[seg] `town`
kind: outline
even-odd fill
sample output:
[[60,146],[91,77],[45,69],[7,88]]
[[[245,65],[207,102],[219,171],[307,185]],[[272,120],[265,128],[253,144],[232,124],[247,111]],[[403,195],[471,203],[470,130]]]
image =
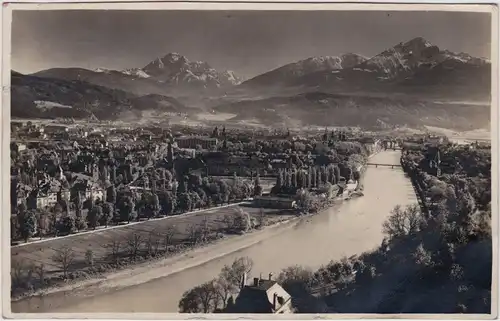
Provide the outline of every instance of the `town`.
[[[299,188],[335,197],[341,194],[345,197],[356,189],[364,165],[369,154],[380,148],[379,139],[359,133],[335,130],[301,136],[286,131],[282,133],[230,131],[224,128],[202,129],[193,134],[193,128],[166,129],[159,127],[133,128],[109,128],[89,125],[71,126],[60,124],[34,124],[30,122],[13,121],[11,151],[11,232],[12,242],[27,242],[32,239],[58,236],[133,221],[176,215],[194,210],[238,202],[252,198],[256,207],[265,208],[292,209],[296,207],[295,197]],[[300,207],[309,207],[308,202],[301,202]],[[313,209],[302,208],[307,212]]]
[[155,9],[115,7],[96,2],[90,11],[66,3],[63,10],[46,10],[42,4],[10,3],[2,9],[12,23],[9,81],[4,84],[10,124],[9,181],[4,184],[10,222],[10,306],[12,319],[20,313],[92,314],[129,313],[151,317],[154,313],[228,314],[229,319],[249,315],[389,314],[394,315],[464,314],[496,316],[492,290],[496,290],[495,247],[497,193],[493,193],[494,129],[492,90],[495,84],[495,51],[491,52],[494,5],[435,7],[416,11],[414,7],[390,4],[352,5],[343,3],[297,4],[297,11],[285,3],[261,3],[253,11],[248,3],[199,4],[166,2],[155,4]]
[[[398,137],[361,131],[354,128],[336,128],[317,132],[265,131],[220,128],[160,127],[115,127],[99,122],[90,123],[67,121],[37,123],[13,120],[11,150],[11,237],[14,267],[12,294],[20,296],[55,285],[67,279],[77,279],[152,259],[171,256],[184,250],[204,245],[229,235],[237,235],[288,221],[304,215],[311,215],[353,197],[363,196],[363,174],[367,166],[396,166],[389,164],[370,163],[369,158],[382,150],[405,150],[403,155],[423,144],[450,144],[446,137],[428,135],[407,135]],[[32,252],[36,247],[43,253],[35,259]],[[439,168],[447,168],[446,161],[438,160]],[[114,234],[116,228],[123,231],[118,237]],[[179,219],[170,222],[164,218]]]

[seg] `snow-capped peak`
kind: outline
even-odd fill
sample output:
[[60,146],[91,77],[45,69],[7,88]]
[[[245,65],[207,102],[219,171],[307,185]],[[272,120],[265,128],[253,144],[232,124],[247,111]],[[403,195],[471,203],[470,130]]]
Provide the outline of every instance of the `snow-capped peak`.
[[219,72],[210,66],[207,62],[199,61],[189,61],[186,57],[175,52],[171,52],[162,57],[158,58],[151,62],[143,68],[138,70],[142,72],[137,76],[147,77],[163,83],[199,85],[203,87],[218,87],[229,84],[233,85],[238,83],[237,78],[232,73],[224,72]]
[[99,68],[101,67],[94,69],[94,72],[103,73],[109,73],[109,70],[104,68]]
[[150,75],[149,75],[141,69],[137,68],[131,68],[121,71],[124,74],[132,76],[136,76],[140,78],[150,78]]

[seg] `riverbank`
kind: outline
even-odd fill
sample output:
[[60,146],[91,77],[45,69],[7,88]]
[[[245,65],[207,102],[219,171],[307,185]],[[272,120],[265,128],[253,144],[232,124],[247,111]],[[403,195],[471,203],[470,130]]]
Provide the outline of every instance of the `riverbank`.
[[62,285],[45,288],[30,294],[11,299],[13,313],[26,312],[42,312],[53,309],[66,304],[73,304],[86,297],[92,297],[115,291],[119,291],[135,285],[147,283],[209,262],[252,246],[264,240],[286,231],[302,221],[307,221],[310,217],[326,211],[341,203],[342,199],[338,197],[330,201],[327,207],[322,208],[319,212],[300,216],[287,214],[280,217],[274,217],[267,221],[267,225],[260,229],[255,229],[241,235],[226,235],[222,238],[192,248],[188,248],[178,253],[174,253],[169,257],[151,258],[140,263],[131,264],[121,269],[114,269],[86,279],[69,281]]
[[228,236],[214,242],[190,249],[171,257],[147,261],[136,265],[130,266],[125,269],[106,273],[97,278],[75,281],[64,286],[50,288],[26,297],[11,300],[13,313],[21,313],[42,312],[59,307],[64,304],[72,304],[84,297],[95,296],[109,292],[121,290],[128,287],[153,281],[205,263],[246,248],[295,226],[301,220],[309,216],[305,215],[285,218],[261,229],[253,230],[243,235],[234,235]]
[[[24,299],[12,303],[13,312],[117,312],[121,311],[138,312],[175,312],[178,301],[185,290],[209,280],[220,271],[223,264],[230,264],[236,257],[249,256],[256,262],[255,273],[279,272],[283,268],[292,264],[304,264],[316,268],[332,259],[369,249],[381,240],[380,224],[393,206],[386,206],[366,217],[358,212],[366,201],[372,205],[380,196],[379,189],[380,174],[387,173],[399,180],[402,175],[397,171],[380,169],[376,171],[367,171],[368,181],[365,187],[367,196],[346,202],[338,202],[345,205],[329,207],[319,213],[306,216],[292,218],[284,222],[245,234],[226,237],[211,244],[187,251],[174,257],[145,262],[139,265],[129,267],[125,270],[112,272],[98,279],[70,284],[44,295]],[[310,233],[305,231],[317,225],[321,230]],[[340,247],[330,246],[339,242],[347,244]],[[323,237],[329,237],[334,239],[325,242],[321,241]],[[282,257],[287,253],[291,253],[290,257]],[[288,235],[295,235],[290,240]],[[166,295],[170,298],[161,300]],[[344,213],[339,217],[342,208]],[[157,287],[162,283],[161,290]],[[295,249],[290,252],[285,249]],[[389,156],[394,153],[388,151]]]

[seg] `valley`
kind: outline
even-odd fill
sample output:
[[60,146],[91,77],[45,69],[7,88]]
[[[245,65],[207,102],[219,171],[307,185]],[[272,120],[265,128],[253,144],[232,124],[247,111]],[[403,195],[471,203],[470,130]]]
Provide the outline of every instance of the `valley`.
[[53,119],[63,117],[85,119],[141,121],[159,119],[178,124],[210,126],[222,121],[234,126],[266,127],[343,126],[357,125],[374,131],[403,126],[415,128],[426,126],[440,126],[461,131],[488,128],[490,124],[489,100],[491,83],[491,63],[485,59],[441,49],[422,38],[414,38],[407,42],[398,44],[371,58],[351,53],[335,57],[313,57],[291,63],[244,81],[232,71],[220,71],[201,61],[192,61],[177,53],[171,53],[153,60],[143,68],[131,68],[120,71],[99,68],[94,70],[79,68],[52,68],[28,75],[12,72],[12,117]]

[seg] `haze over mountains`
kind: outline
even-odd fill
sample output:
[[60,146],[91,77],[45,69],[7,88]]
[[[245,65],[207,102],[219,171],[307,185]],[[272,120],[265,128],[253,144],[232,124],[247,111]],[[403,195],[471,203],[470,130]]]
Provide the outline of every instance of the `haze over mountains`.
[[[368,127],[400,125],[418,126],[435,124],[439,121],[455,126],[469,126],[463,116],[473,116],[473,127],[489,126],[489,106],[475,106],[459,103],[460,107],[440,103],[444,101],[476,101],[489,102],[491,87],[491,63],[485,59],[443,50],[420,37],[398,44],[369,59],[353,52],[336,57],[312,57],[280,67],[243,82],[233,71],[217,71],[205,62],[192,62],[178,53],[171,53],[153,60],[142,68],[133,67],[120,71],[102,69],[90,70],[79,68],[54,68],[28,75],[12,74],[12,115],[27,115],[21,110],[28,105],[35,106],[34,101],[48,101],[86,109],[84,102],[98,102],[114,112],[100,113],[98,107],[96,113],[107,119],[112,119],[125,110],[166,110],[173,111],[190,110],[187,106],[235,114],[233,121],[262,123],[277,122],[282,126],[333,123],[354,125],[361,118],[359,125]],[[36,109],[36,117],[57,117],[56,109]],[[369,117],[356,117],[356,115],[372,115]]]

